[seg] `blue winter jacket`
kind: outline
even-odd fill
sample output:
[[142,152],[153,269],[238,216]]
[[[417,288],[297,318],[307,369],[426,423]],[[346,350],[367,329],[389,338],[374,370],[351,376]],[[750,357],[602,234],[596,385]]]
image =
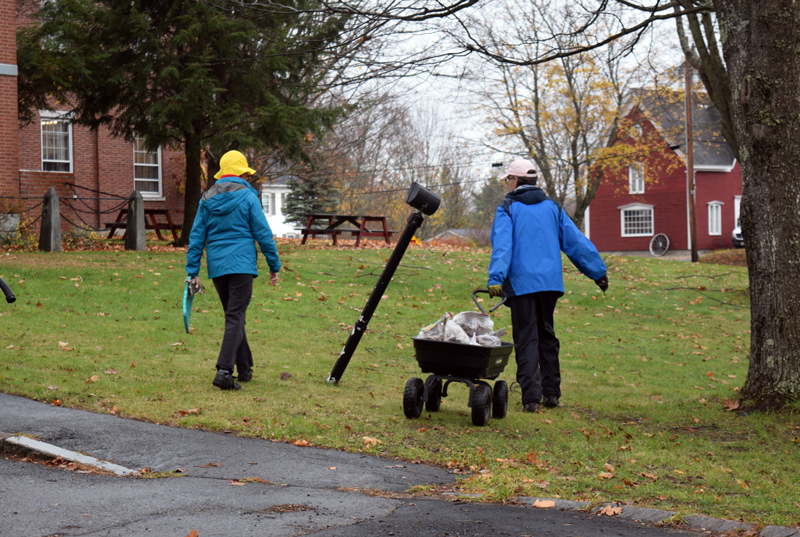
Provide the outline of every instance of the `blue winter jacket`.
[[191,231],[187,253],[186,272],[189,277],[198,276],[204,247],[207,251],[207,263],[208,275],[210,279],[229,274],[251,274],[258,277],[256,241],[265,257],[271,272],[279,272],[281,265],[272,233],[262,209],[257,191],[247,181],[235,176],[224,176],[203,194]]
[[561,251],[565,253],[572,263],[585,275],[595,281],[606,274],[606,267],[596,248],[582,233],[558,204],[546,196],[541,188],[530,185],[523,185],[511,192],[496,211],[491,233],[492,253],[489,269],[488,285],[502,285],[506,296],[510,297],[545,291],[557,291],[564,294]]

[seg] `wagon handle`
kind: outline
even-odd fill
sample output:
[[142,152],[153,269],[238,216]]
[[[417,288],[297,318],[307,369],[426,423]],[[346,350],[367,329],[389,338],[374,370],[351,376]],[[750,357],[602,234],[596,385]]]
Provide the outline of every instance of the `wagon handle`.
[[[472,298],[475,303],[483,315],[488,315],[477,299],[476,296],[477,293],[489,293],[489,289],[475,289],[472,293]],[[488,311],[491,313],[501,306],[506,302],[507,297],[504,296],[502,300]]]

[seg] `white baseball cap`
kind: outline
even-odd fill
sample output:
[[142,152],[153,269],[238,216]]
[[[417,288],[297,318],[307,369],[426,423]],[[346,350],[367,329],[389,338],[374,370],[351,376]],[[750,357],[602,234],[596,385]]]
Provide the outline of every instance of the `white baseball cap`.
[[504,175],[499,179],[503,180],[510,176],[531,178],[533,179],[537,179],[537,173],[533,164],[529,160],[519,159],[512,162],[509,166],[505,175]]

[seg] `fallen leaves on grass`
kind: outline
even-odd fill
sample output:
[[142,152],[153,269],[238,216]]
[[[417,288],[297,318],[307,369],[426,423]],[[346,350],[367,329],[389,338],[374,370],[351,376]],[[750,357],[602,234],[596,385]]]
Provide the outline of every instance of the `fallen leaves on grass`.
[[366,436],[365,436],[361,438],[363,439],[367,449],[369,449],[383,443],[378,439]]
[[734,400],[726,399],[723,404],[723,408],[727,411],[731,411],[735,410],[739,408],[739,402],[738,400]]

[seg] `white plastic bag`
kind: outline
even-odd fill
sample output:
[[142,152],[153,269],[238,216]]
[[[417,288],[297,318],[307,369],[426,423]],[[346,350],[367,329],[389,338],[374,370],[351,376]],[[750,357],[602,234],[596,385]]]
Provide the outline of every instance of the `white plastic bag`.
[[452,316],[447,312],[434,323],[425,327],[421,328],[417,338],[451,342],[489,347],[501,346],[500,336],[505,335],[505,327],[494,332],[494,324],[489,316],[477,312],[465,311]]
[[465,311],[457,314],[453,317],[451,322],[458,324],[470,337],[490,334],[494,331],[494,323],[489,316],[477,312]]

